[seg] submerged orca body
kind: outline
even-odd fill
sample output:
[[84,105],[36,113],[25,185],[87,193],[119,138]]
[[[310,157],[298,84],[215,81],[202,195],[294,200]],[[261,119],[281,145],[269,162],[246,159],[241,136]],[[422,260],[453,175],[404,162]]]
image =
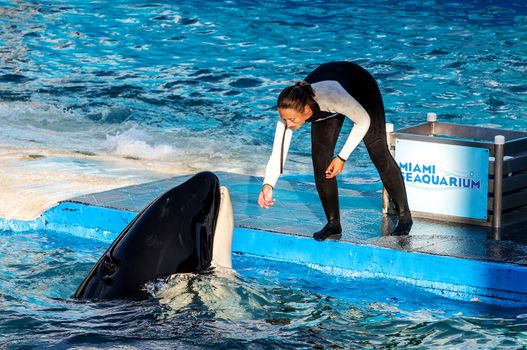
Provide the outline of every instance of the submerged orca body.
[[[213,173],[203,172],[194,176],[182,184],[161,195],[144,208],[121,233],[95,265],[81,284],[75,294],[75,298],[112,299],[121,298],[144,299],[150,296],[144,287],[147,282],[168,277],[173,274],[206,271],[211,267],[216,225],[221,232],[223,242],[216,242],[215,252],[222,250],[223,266],[231,264],[232,210],[228,193],[224,187],[220,188],[219,180]],[[220,208],[222,201],[226,203],[225,208]],[[221,212],[223,217],[218,217]]]

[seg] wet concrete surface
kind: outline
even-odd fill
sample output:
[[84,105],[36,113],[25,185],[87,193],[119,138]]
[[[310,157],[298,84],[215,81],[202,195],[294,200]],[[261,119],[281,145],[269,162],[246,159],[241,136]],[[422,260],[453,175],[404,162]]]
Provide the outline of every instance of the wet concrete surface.
[[[500,262],[527,266],[527,223],[504,229],[500,233],[500,240],[495,240],[496,233],[485,227],[457,224],[421,219],[414,219],[414,224],[410,235],[399,237],[390,235],[397,218],[382,215],[381,208],[382,202],[380,184],[354,185],[347,184],[339,189],[343,233],[342,240],[354,243],[429,254],[479,260]],[[233,205],[235,226],[239,227],[311,237],[313,233],[324,226],[325,218],[314,184],[283,180],[278,181],[274,195],[276,202],[274,206],[268,209],[263,209],[258,206],[257,199],[261,187],[262,179],[257,177],[221,172],[217,172],[221,185],[228,187]],[[167,190],[183,182],[191,176],[180,176],[159,181],[116,189],[109,191],[76,197],[68,201],[110,208],[138,212],[152,200]]]

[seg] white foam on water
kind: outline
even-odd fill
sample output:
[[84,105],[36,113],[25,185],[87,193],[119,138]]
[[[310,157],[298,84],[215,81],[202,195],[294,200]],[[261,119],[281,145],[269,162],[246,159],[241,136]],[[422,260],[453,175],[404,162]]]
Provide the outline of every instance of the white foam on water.
[[222,158],[211,156],[206,150],[198,149],[177,150],[169,145],[149,145],[146,141],[120,141],[116,143],[115,153],[96,153],[92,155],[73,151],[31,145],[25,146],[0,145],[0,218],[24,220],[34,220],[48,209],[54,206],[59,202],[80,195],[110,190],[116,188],[182,175],[193,174],[203,171],[223,171],[247,175],[262,174],[266,162],[253,162],[249,155],[244,161],[231,154],[224,154]]
[[152,136],[147,134],[144,130],[139,129],[135,126],[121,133],[114,135],[107,135],[106,140],[103,144],[103,147],[111,153],[121,156],[146,159],[166,159],[173,158],[177,153],[173,147],[167,144],[156,144]]
[[57,105],[43,103],[38,101],[29,101],[27,102],[0,102],[0,118],[2,125],[0,132],[0,142],[21,146],[25,146],[30,142],[44,147],[88,150],[93,144],[97,144],[104,134],[106,126],[97,124],[73,111]]
[[60,150],[56,150],[34,147],[22,147],[3,145],[0,149],[0,210],[0,217],[8,219],[32,220],[38,217],[42,212],[63,200],[79,195],[109,190],[115,188],[163,178],[162,174],[136,169],[125,160],[104,158]]
[[43,123],[58,119],[68,119],[79,120],[74,112],[53,104],[45,104],[37,101],[19,102],[4,102],[0,102],[0,117],[5,121],[15,122],[13,121],[25,122],[37,125],[43,125]]
[[231,322],[238,323],[251,317],[250,310],[242,306],[245,303],[244,298],[251,297],[252,290],[245,290],[243,281],[234,270],[218,268],[213,274],[207,275],[197,275],[193,273],[176,274],[172,276],[165,281],[159,281],[147,284],[146,289],[165,306],[162,317],[165,318],[171,318],[178,314],[195,306],[194,304],[197,300],[207,306],[209,310],[213,311],[217,318]]
[[204,155],[198,156],[192,153],[169,159],[176,151],[170,146],[151,145],[132,140],[131,142],[121,141],[116,143],[115,153],[85,153],[30,144],[25,146],[7,145],[0,145],[0,217],[8,219],[33,220],[60,201],[80,195],[99,192],[125,186],[147,182],[180,175],[184,175],[206,170],[241,171],[245,169],[220,166]]
[[[91,120],[74,111],[36,101],[24,102],[0,102],[0,118],[3,124],[0,130],[0,218],[26,220],[34,219],[47,209],[61,201],[80,195],[176,176],[196,173],[200,171],[224,171],[241,174],[263,176],[271,145],[248,145],[243,138],[218,131],[191,131],[184,128],[163,130],[129,121],[118,123],[104,123]],[[311,172],[310,162],[288,162],[288,175],[295,171]]]

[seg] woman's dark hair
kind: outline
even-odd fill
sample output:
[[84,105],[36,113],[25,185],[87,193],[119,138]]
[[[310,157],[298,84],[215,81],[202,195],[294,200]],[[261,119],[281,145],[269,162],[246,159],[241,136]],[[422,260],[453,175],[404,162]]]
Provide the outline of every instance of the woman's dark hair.
[[302,113],[306,105],[312,106],[316,103],[314,99],[315,94],[310,84],[303,81],[299,81],[292,86],[286,87],[279,95],[277,101],[277,108],[292,109]]

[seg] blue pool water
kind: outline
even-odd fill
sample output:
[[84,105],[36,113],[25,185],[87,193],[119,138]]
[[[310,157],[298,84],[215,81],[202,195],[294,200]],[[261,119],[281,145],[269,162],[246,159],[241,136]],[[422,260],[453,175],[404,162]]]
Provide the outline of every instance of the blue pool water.
[[[108,243],[80,238],[57,232],[22,232],[0,231],[0,347],[9,349],[48,348],[66,349],[86,347],[105,348],[163,349],[170,348],[192,349],[219,348],[229,349],[372,348],[523,348],[527,345],[527,309],[502,309],[478,303],[461,303],[419,291],[407,285],[367,278],[351,278],[326,274],[309,267],[263,260],[246,256],[234,256],[235,273],[222,273],[204,276],[183,276],[167,284],[157,285],[157,298],[146,301],[79,302],[70,298],[93,264],[106,249]],[[172,289],[171,296],[163,294]]]
[[[320,63],[335,60],[351,60],[362,64],[377,78],[384,97],[388,119],[398,128],[422,122],[429,111],[437,112],[439,120],[523,130],[527,130],[527,86],[525,79],[527,68],[527,4],[521,0],[413,1],[294,2],[272,1],[158,1],[116,0],[109,7],[106,1],[47,1],[38,2],[2,1],[0,7],[0,115],[4,124],[1,133],[3,143],[49,147],[172,162],[176,170],[179,161],[198,169],[209,168],[261,174],[269,153],[277,115],[274,106],[278,92],[288,84],[302,78]],[[309,130],[307,126],[295,136],[287,167],[288,174],[303,174],[311,170]],[[376,176],[363,147],[354,154],[349,170],[366,171],[364,177]],[[345,133],[352,123],[346,123]]]
[[[173,176],[189,170],[227,170],[260,176],[270,151],[277,116],[274,105],[277,94],[286,85],[301,78],[323,61],[352,60],[364,65],[377,78],[384,97],[388,120],[400,128],[424,121],[427,112],[433,111],[443,121],[527,131],[527,56],[527,4],[523,0],[367,1],[340,2],[310,1],[154,1],[90,1],[66,0],[32,2],[0,1],[0,165],[4,170],[4,157],[32,147],[31,171],[39,172],[55,167],[65,172],[77,170],[121,178],[131,174],[125,167],[109,173],[115,157],[135,161],[135,172],[170,168]],[[203,348],[209,345],[226,348],[370,348],[421,347],[523,348],[527,345],[526,311],[489,308],[475,303],[458,303],[417,291],[407,286],[366,279],[350,279],[325,274],[311,268],[235,256],[236,277],[196,277],[195,286],[181,298],[189,304],[175,304],[162,298],[140,303],[79,303],[68,298],[105,248],[105,244],[52,232],[7,232],[0,232],[0,347],[17,348],[133,347],[138,348]],[[287,175],[302,180],[311,172],[309,127],[296,133],[286,168]],[[355,184],[379,180],[362,145],[353,155],[340,181]],[[75,154],[98,156],[97,160],[73,159]],[[65,151],[52,162],[44,162],[58,151]],[[27,179],[20,178],[17,186],[25,187]],[[208,294],[230,297],[206,299]],[[224,299],[227,304],[214,304],[216,299]]]

